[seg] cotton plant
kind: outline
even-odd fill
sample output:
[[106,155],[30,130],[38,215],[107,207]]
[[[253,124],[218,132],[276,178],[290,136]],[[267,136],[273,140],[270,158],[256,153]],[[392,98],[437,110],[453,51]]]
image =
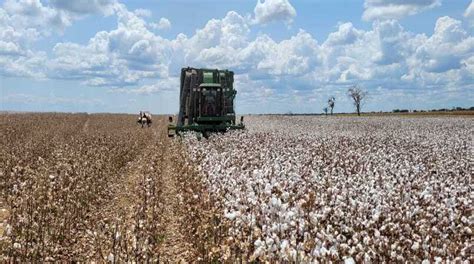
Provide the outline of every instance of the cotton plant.
[[468,250],[474,219],[468,212],[472,211],[472,165],[470,161],[473,124],[468,118],[427,118],[381,117],[360,118],[340,117],[330,118],[294,116],[290,117],[259,116],[246,118],[247,130],[212,136],[207,140],[198,140],[191,136],[184,139],[188,155],[198,166],[202,181],[216,202],[222,205],[221,217],[230,224],[226,234],[231,242],[234,256],[246,256],[248,260],[272,261],[342,261],[346,263],[388,261],[434,261],[473,260]]

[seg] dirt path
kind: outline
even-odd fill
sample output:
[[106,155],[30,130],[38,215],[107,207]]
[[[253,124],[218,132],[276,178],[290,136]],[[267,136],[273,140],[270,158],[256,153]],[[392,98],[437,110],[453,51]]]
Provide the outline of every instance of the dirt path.
[[162,192],[161,197],[163,204],[163,216],[162,220],[165,239],[161,249],[162,253],[162,260],[173,263],[180,262],[190,262],[192,257],[195,253],[189,240],[183,233],[183,219],[186,212],[185,205],[178,182],[178,168],[176,167],[178,164],[175,160],[177,157],[176,152],[179,149],[172,139],[168,138],[166,128],[166,122],[160,122],[158,126],[154,126],[154,133],[155,137],[158,141],[160,151],[163,155],[161,176],[162,178]]
[[164,160],[162,176],[163,178],[163,193],[164,211],[165,236],[166,238],[163,246],[164,260],[174,262],[185,262],[189,261],[189,257],[193,255],[191,245],[182,232],[182,228],[181,224],[184,217],[185,209],[183,199],[178,188],[177,179],[177,173],[176,162],[172,160],[175,157],[172,152],[177,150],[173,147],[172,141],[165,136],[163,137],[164,147]]

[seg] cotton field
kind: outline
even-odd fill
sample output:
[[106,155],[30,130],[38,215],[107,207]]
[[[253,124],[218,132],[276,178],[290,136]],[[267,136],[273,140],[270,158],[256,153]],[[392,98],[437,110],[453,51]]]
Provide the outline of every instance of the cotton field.
[[[191,236],[197,226],[205,226],[199,219],[187,219],[182,216],[189,214],[185,205],[193,205],[189,199],[196,193],[189,193],[186,187],[192,183],[181,180],[188,173],[180,146],[167,138],[165,129],[166,125],[164,117],[156,121],[156,126],[144,130],[137,126],[135,116],[126,115],[46,114],[0,114],[0,207],[0,263],[42,263],[46,262],[121,263],[169,262],[182,260],[188,262],[198,258]],[[206,244],[196,238],[196,243]],[[208,211],[201,210],[199,215]]]
[[166,128],[168,122],[165,116],[154,118],[152,127],[142,129],[131,115],[44,114],[0,114],[0,263],[82,262],[87,263],[216,263],[244,263],[252,261],[267,263],[321,263],[439,262],[474,263],[472,235],[474,219],[472,202],[473,140],[474,125],[472,117],[351,117],[255,116],[245,117],[246,130],[212,135],[207,139],[191,134],[182,137],[168,138]]
[[216,250],[221,259],[229,261],[306,262],[344,261],[348,263],[361,262],[431,262],[462,261],[468,263],[474,261],[472,236],[474,220],[473,209],[473,141],[474,123],[472,118],[440,117],[361,117],[254,116],[246,119],[247,131],[212,136],[207,140],[200,140],[191,135],[184,139],[191,162],[196,164],[201,180],[221,214],[226,230]]

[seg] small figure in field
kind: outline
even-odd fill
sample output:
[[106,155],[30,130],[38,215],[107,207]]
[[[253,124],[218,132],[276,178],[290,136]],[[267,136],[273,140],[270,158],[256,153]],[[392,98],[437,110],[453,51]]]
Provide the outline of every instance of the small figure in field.
[[145,124],[149,127],[151,126],[152,120],[151,114],[147,111],[140,111],[139,113],[139,117],[137,121],[137,123],[141,124],[142,129],[143,128]]

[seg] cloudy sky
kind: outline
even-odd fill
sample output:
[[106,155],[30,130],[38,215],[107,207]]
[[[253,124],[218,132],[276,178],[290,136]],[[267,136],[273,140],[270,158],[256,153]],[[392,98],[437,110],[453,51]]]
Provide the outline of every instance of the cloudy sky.
[[391,110],[396,108],[419,109],[462,107],[474,106],[474,3],[470,0],[228,0],[133,0],[0,0],[0,110],[88,112],[122,112],[135,113],[144,108],[155,113],[175,113],[178,107],[179,79],[180,68],[185,66],[232,69],[236,72],[237,106],[238,113],[252,113],[321,112],[330,96],[336,96],[336,112],[352,111],[352,106],[346,94],[348,87],[357,84],[371,95],[363,109],[368,111]]

